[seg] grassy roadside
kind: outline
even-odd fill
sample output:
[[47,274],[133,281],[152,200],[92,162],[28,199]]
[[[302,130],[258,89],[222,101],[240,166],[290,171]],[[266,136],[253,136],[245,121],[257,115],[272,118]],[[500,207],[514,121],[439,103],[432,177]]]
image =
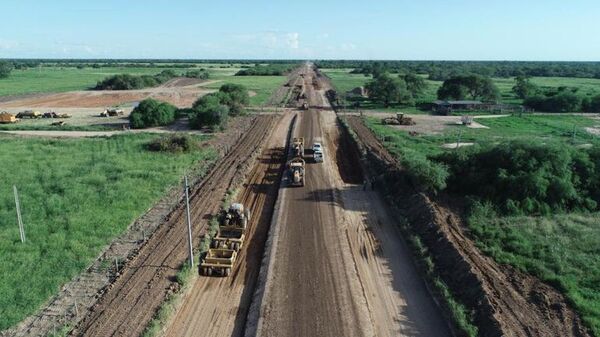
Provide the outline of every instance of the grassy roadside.
[[287,78],[286,76],[247,76],[217,75],[210,78],[212,80],[217,81],[204,86],[207,88],[214,89],[219,89],[224,83],[230,83],[244,85],[247,89],[255,94],[250,97],[250,106],[259,106],[264,104],[275,90],[284,84]]
[[[202,172],[215,158],[214,152],[207,148],[188,153],[174,154],[148,152],[144,147],[147,142],[160,136],[145,134],[86,139],[44,139],[1,137],[0,148],[0,173],[5,183],[0,189],[0,249],[4,256],[0,264],[0,330],[7,329],[34,312],[66,282],[86,268],[108,242],[125,230],[130,223],[155,202],[173,185],[179,182],[181,176],[193,167]],[[13,184],[18,187],[27,241],[23,245],[19,239],[19,231],[17,227],[12,189]]]

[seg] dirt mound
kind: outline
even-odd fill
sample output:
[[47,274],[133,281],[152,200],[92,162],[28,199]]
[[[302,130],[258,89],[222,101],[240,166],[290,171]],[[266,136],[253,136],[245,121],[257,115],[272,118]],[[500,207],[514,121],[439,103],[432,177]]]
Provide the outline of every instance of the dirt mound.
[[369,162],[373,162],[378,170],[387,176],[386,181],[393,181],[393,186],[386,186],[393,196],[396,205],[400,205],[411,226],[419,235],[434,257],[438,272],[463,303],[475,310],[475,321],[482,336],[571,336],[576,337],[590,336],[580,318],[568,304],[565,298],[555,289],[534,277],[520,272],[508,266],[500,265],[479,251],[472,240],[466,235],[460,208],[439,197],[431,197],[421,193],[415,193],[413,189],[403,184],[403,174],[397,162],[385,149],[358,117],[349,117],[348,121],[357,135],[361,146],[368,151]]

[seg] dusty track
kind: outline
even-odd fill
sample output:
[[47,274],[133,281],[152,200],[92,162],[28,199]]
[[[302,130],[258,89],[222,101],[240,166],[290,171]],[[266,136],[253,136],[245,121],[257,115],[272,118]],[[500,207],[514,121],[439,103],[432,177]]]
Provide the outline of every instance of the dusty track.
[[[356,180],[362,181],[359,164],[344,162],[350,150],[345,142],[340,142],[335,113],[329,110],[313,109],[300,113],[295,135],[304,137],[307,148],[317,141],[323,142],[326,147],[324,164],[307,164],[306,185],[302,188],[287,187],[282,194],[282,212],[274,238],[273,250],[259,316],[256,335],[264,336],[449,336],[447,326],[411,261],[410,253],[394,229],[394,220],[373,192],[365,192]],[[326,82],[320,82],[317,90],[313,85],[316,74],[305,67],[305,82],[307,96],[310,106],[326,106],[323,93],[328,87]],[[246,335],[253,335],[254,331],[248,331]]]
[[172,322],[165,335],[174,337],[195,336],[243,336],[243,331],[257,278],[273,210],[276,199],[285,157],[284,151],[287,132],[293,115],[289,114],[282,118],[267,143],[266,149],[262,153],[243,187],[237,199],[252,210],[252,217],[247,238],[246,244],[239,255],[231,276],[227,278],[199,276]]
[[[554,289],[533,277],[506,266],[502,266],[480,252],[472,241],[465,233],[463,221],[455,207],[449,207],[446,201],[420,194],[416,194],[409,188],[395,183],[392,188],[396,193],[397,203],[405,206],[405,213],[411,225],[420,235],[433,254],[441,274],[461,299],[477,311],[475,317],[481,334],[485,336],[589,336],[579,317],[570,307],[563,296]],[[370,151],[372,158],[384,165],[388,174],[400,169],[396,161],[365,126],[359,117],[348,117],[348,122],[356,133],[361,143]]]
[[[83,321],[77,326],[71,335],[100,336],[139,336],[169,292],[173,291],[176,284],[174,278],[180,266],[187,256],[186,227],[183,207],[178,207],[140,250],[136,257],[127,264],[121,275],[104,294],[102,298]],[[251,128],[233,148],[220,160],[203,181],[193,189],[191,203],[194,244],[198,244],[200,234],[203,230],[209,217],[216,212],[227,189],[244,176],[245,171],[255,151],[260,148],[264,140],[265,130],[270,130],[276,120],[277,116],[258,116]]]
[[74,91],[62,93],[35,95],[20,97],[6,101],[2,103],[2,108],[71,108],[75,107],[84,108],[103,108],[109,106],[138,102],[146,98],[152,98],[171,103],[179,107],[185,107],[190,106],[198,97],[213,91],[215,91],[198,86],[203,82],[196,79],[177,78],[167,82],[162,85],[157,87],[137,90],[98,90]]

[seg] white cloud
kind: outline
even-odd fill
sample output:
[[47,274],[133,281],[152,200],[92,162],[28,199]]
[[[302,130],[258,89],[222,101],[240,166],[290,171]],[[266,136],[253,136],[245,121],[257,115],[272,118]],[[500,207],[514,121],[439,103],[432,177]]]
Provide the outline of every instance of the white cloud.
[[299,33],[295,32],[293,33],[288,33],[287,36],[287,44],[289,48],[294,49],[298,49],[299,47]]

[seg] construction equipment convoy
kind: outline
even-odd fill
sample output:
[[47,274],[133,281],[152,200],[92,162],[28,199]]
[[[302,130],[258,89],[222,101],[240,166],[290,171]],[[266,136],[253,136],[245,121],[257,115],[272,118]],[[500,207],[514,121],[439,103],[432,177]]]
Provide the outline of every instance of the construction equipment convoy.
[[219,226],[217,234],[212,241],[209,249],[201,263],[200,268],[201,274],[209,276],[214,275],[228,276],[233,268],[238,253],[243,246],[250,216],[250,212],[240,203],[233,203],[227,210],[223,210],[219,217]]

